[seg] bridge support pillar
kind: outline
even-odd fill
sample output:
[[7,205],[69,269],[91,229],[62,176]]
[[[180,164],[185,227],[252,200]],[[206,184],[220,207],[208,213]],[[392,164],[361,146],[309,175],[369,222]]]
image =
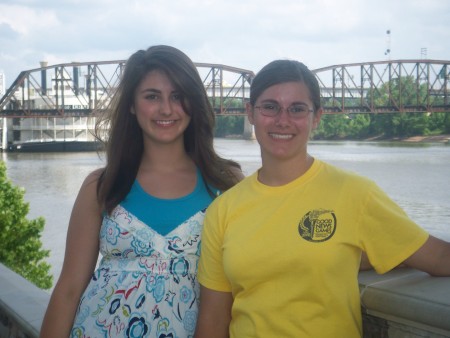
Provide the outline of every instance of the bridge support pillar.
[[2,124],[1,131],[1,142],[0,147],[3,151],[5,149],[7,142],[7,129],[6,118],[0,118]]
[[9,144],[12,140],[12,133],[13,129],[12,120],[11,118],[2,117],[4,118],[0,118],[0,120],[2,124],[2,126],[0,126],[1,132],[0,148],[3,150],[7,149]]
[[252,124],[249,122],[247,117],[245,117],[244,120],[244,125],[243,138],[247,140],[250,140],[255,139],[254,129]]

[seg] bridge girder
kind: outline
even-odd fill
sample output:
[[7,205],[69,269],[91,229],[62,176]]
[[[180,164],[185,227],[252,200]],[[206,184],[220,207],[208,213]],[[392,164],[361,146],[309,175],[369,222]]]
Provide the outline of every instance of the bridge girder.
[[[125,64],[127,60],[117,60],[115,61],[87,62],[75,62],[42,67],[21,72],[13,83],[0,100],[0,117],[70,117],[89,116],[94,112],[98,112],[107,109],[113,95],[119,83]],[[254,76],[253,72],[248,70],[224,65],[204,63],[195,63],[203,80],[206,91],[211,98],[214,110],[218,114],[243,114],[243,109],[234,107],[238,105],[243,107],[248,96],[251,80]],[[52,79],[47,79],[50,73]]]
[[[317,77],[321,88],[322,103],[325,113],[332,114],[371,113],[450,112],[450,61],[436,60],[392,60],[336,65],[313,70]],[[75,62],[42,67],[21,72],[0,100],[0,117],[53,117],[90,116],[92,113],[108,109],[108,105],[118,85],[126,60],[115,61]],[[216,114],[245,115],[245,103],[249,98],[249,88],[255,73],[249,70],[219,64],[195,63],[198,69]]]
[[326,112],[333,113],[373,113],[450,112],[450,61],[436,60],[391,60],[383,61],[348,64],[330,66],[314,70],[321,87],[322,103]]

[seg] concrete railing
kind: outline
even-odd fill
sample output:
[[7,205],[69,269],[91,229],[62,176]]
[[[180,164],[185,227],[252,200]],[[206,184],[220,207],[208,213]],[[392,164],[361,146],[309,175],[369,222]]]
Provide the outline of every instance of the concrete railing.
[[411,269],[397,269],[381,276],[372,271],[360,272],[359,279],[364,326],[365,338],[388,338],[422,337],[433,338],[450,337],[450,277],[433,277],[423,272]]
[[0,265],[0,338],[31,338],[38,337],[44,314],[50,298],[49,293],[39,288],[30,282],[1,264]]
[[[450,277],[431,277],[425,273],[410,269],[396,269],[384,275],[378,275],[373,270],[360,273],[359,279],[361,295],[364,330],[364,338],[409,338],[422,337],[435,338],[450,337]],[[50,295],[7,268],[0,263],[0,338],[37,338]]]

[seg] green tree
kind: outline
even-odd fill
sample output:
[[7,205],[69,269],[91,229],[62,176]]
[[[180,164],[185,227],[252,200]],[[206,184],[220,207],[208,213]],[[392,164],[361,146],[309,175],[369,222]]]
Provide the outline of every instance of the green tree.
[[216,115],[216,120],[215,137],[225,137],[231,135],[242,135],[244,128],[244,122],[245,116],[229,115]]
[[32,220],[27,220],[27,215],[29,211],[29,204],[24,201],[24,190],[18,187],[13,185],[6,175],[6,167],[4,162],[0,162],[0,262],[12,270],[16,272],[42,289],[49,289],[52,285],[53,276],[49,275],[50,265],[43,260],[49,256],[49,250],[42,250],[42,244],[40,240],[41,234],[44,228],[45,221],[42,217]]
[[348,137],[352,139],[363,139],[369,137],[371,118],[370,114],[353,114],[349,116],[349,120]]
[[324,114],[318,127],[314,133],[314,139],[342,139],[346,138],[348,134],[349,124],[349,119],[347,115],[343,114]]
[[429,116],[428,119],[428,125],[429,133],[433,135],[438,135],[444,133],[450,133],[450,113],[433,113],[431,114],[426,114]]
[[450,133],[450,113],[449,113],[445,114],[445,115],[443,123],[444,133]]
[[379,90],[374,90],[369,92],[367,98],[367,102],[374,102],[376,106],[393,107],[393,114],[375,114],[370,125],[370,132],[374,135],[383,135],[386,137],[406,137],[416,135],[427,135],[431,133],[436,134],[445,132],[445,117],[438,115],[419,112],[414,112],[396,113],[394,107],[399,106],[404,106],[406,111],[408,106],[417,107],[425,107],[428,99],[431,102],[437,99],[433,97],[428,97],[427,84],[418,84],[412,75],[393,79],[388,83],[383,84]]

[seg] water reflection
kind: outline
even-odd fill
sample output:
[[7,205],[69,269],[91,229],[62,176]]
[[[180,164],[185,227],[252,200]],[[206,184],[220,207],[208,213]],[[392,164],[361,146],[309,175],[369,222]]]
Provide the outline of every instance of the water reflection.
[[[310,143],[309,152],[317,158],[368,177],[372,179],[418,223],[433,234],[450,241],[450,147],[438,144],[411,144],[364,142],[315,142]],[[51,249],[51,255],[49,259],[55,279],[59,276],[65,248],[65,240],[70,212],[80,186],[87,174],[103,165],[103,158],[93,153],[2,153],[2,158],[6,163],[8,177],[16,184],[26,189],[25,200],[30,203],[29,219],[43,216],[46,220],[46,226],[42,238],[45,248]],[[251,174],[260,167],[259,148],[256,141],[215,139],[215,147],[219,153],[240,163],[246,175]]]

